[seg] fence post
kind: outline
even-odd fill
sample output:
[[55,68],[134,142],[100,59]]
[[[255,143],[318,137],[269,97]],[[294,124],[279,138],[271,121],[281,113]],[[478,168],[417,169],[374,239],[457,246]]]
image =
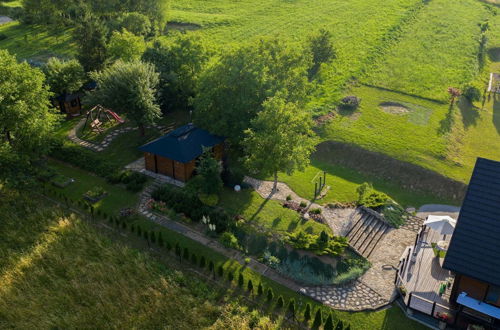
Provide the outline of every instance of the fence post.
[[323,184],[325,187],[326,183],[326,171],[323,171]]
[[318,196],[317,195],[317,182],[315,182],[315,186],[314,197]]

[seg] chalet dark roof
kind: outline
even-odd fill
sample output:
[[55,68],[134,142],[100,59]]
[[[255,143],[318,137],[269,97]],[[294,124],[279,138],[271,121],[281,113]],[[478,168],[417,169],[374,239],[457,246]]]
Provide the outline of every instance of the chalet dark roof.
[[201,155],[203,152],[203,148],[209,148],[214,146],[223,142],[224,138],[212,134],[191,124],[187,124],[139,148],[142,152],[147,152],[183,163],[187,163]]
[[444,262],[443,268],[495,285],[500,286],[500,162],[478,158],[469,184],[468,188]]
[[60,95],[56,97],[56,100],[64,102],[70,102],[80,97],[80,94],[78,93],[72,93],[70,94],[66,94]]

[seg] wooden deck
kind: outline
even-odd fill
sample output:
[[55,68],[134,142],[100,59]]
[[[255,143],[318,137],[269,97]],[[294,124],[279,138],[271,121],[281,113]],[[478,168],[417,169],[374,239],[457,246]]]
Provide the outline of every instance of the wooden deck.
[[[435,243],[443,239],[442,235],[428,228],[411,252],[410,260],[400,272],[401,280],[408,293],[405,297],[405,304],[414,309],[430,315],[447,310],[449,306],[449,298],[451,286],[441,296],[439,293],[440,285],[449,278],[453,278],[451,273],[441,267],[439,258],[435,257],[431,243]],[[449,235],[446,240],[448,240],[452,237]]]

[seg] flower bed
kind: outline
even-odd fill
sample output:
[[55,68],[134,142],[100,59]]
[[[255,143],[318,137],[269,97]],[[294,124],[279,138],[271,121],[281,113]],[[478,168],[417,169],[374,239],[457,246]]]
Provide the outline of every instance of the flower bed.
[[[322,216],[320,212],[316,212],[315,210],[309,210],[309,212],[307,212],[307,205],[296,203],[298,202],[291,201],[287,201],[283,203],[283,207],[293,210],[301,214],[306,219],[307,219],[306,212],[308,216],[308,217],[320,223],[326,223],[326,219]],[[316,209],[319,210],[321,209]]]

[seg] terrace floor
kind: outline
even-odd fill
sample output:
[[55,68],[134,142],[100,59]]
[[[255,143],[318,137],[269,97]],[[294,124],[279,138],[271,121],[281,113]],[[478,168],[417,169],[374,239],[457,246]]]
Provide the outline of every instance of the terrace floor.
[[[449,306],[449,298],[453,281],[453,276],[450,271],[443,269],[440,263],[440,259],[435,256],[431,243],[435,243],[443,239],[443,236],[428,227],[411,252],[413,255],[400,273],[403,284],[407,291],[412,297],[408,294],[405,297],[405,303],[414,309],[430,315],[434,311],[435,312],[445,311]],[[451,280],[450,286],[441,294],[439,293],[441,285],[449,279]],[[449,234],[446,240],[452,238]],[[434,301],[436,304],[433,310]]]

